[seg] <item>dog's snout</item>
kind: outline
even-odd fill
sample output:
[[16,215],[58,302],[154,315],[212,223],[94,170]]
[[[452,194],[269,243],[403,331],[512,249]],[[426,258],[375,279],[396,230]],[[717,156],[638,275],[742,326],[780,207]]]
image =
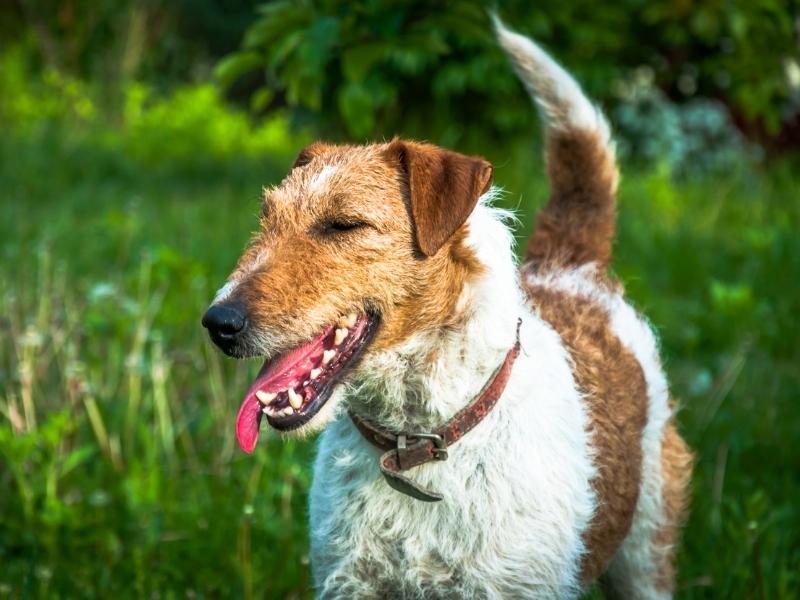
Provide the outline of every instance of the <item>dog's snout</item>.
[[212,306],[207,310],[202,319],[202,325],[208,329],[214,342],[222,347],[227,346],[233,343],[246,327],[247,323],[247,315],[243,305],[236,303],[230,303],[226,304],[216,304]]

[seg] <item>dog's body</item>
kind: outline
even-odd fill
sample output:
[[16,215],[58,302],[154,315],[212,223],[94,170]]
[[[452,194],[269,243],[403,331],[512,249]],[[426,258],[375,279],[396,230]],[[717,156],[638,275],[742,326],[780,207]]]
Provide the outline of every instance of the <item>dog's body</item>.
[[[370,165],[369,180],[385,197],[392,222],[401,222],[396,237],[380,224],[364,236],[372,269],[387,270],[387,280],[375,281],[343,261],[342,285],[386,286],[386,296],[369,296],[368,305],[380,307],[381,329],[344,385],[339,385],[319,413],[317,428],[329,423],[320,441],[311,494],[311,559],[318,596],[326,598],[462,598],[573,597],[604,573],[607,590],[627,599],[671,596],[673,550],[685,505],[691,456],[673,426],[667,386],[650,326],[623,300],[621,286],[607,275],[614,229],[617,172],[607,124],[572,79],[532,42],[497,25],[499,39],[539,106],[547,124],[547,155],[553,193],[528,247],[521,271],[516,268],[504,212],[491,208],[485,162],[406,142],[338,150],[316,147],[300,157],[296,171],[278,191],[281,198],[323,193],[323,188],[364,190],[353,162]],[[429,431],[449,420],[478,394],[514,344],[519,318],[521,351],[498,404],[474,429],[449,448],[449,459],[423,465],[407,472],[415,482],[443,493],[444,501],[424,504],[388,487],[376,465],[380,452],[361,435],[340,405],[390,431]],[[251,311],[280,310],[259,303],[258,290],[274,289],[277,275],[260,274],[267,256],[281,257],[265,240],[244,256],[217,303],[228,301],[234,290]],[[444,189],[464,216],[452,225],[419,199],[431,191]],[[292,311],[282,309],[281,318],[263,319],[259,341],[274,321],[296,330],[282,338],[284,347],[312,334],[291,320]],[[343,290],[327,314],[342,314],[352,299]],[[280,428],[281,411],[265,407],[271,423]],[[460,196],[474,196],[464,210],[457,205]],[[402,239],[406,234],[418,244],[413,253]],[[318,290],[308,288],[302,296],[317,298]],[[399,160],[401,179],[395,190],[396,170]],[[458,174],[439,177],[438,170]]]

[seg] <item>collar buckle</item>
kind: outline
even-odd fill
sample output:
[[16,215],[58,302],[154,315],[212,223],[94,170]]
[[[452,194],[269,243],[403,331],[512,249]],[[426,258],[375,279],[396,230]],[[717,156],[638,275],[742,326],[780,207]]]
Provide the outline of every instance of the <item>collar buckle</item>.
[[405,433],[397,435],[397,450],[401,452],[407,449],[407,440],[429,440],[433,442],[434,446],[432,450],[434,458],[442,461],[447,460],[448,456],[447,448],[444,440],[442,436],[435,433],[415,432],[413,433]]

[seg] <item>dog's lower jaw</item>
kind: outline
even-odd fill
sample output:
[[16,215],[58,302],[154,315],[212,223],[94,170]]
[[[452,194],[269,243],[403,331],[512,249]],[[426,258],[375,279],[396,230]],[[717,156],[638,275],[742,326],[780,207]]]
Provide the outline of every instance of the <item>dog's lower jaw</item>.
[[327,428],[332,422],[336,420],[345,407],[343,400],[345,396],[345,391],[348,386],[346,383],[339,383],[333,390],[330,396],[322,407],[317,412],[312,419],[300,426],[290,430],[278,432],[281,437],[289,439],[304,439],[319,433]]

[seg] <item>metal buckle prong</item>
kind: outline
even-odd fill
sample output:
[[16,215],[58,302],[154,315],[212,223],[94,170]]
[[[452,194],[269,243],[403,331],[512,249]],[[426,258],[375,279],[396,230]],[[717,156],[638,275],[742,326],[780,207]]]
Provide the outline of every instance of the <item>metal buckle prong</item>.
[[[448,456],[448,452],[444,440],[441,435],[432,433],[417,432],[419,433],[412,433],[408,434],[408,437],[413,438],[425,439],[433,441],[435,447],[433,451],[435,460],[447,460]],[[398,435],[398,446],[399,448],[400,438]],[[405,442],[406,437],[404,434],[403,441]]]

